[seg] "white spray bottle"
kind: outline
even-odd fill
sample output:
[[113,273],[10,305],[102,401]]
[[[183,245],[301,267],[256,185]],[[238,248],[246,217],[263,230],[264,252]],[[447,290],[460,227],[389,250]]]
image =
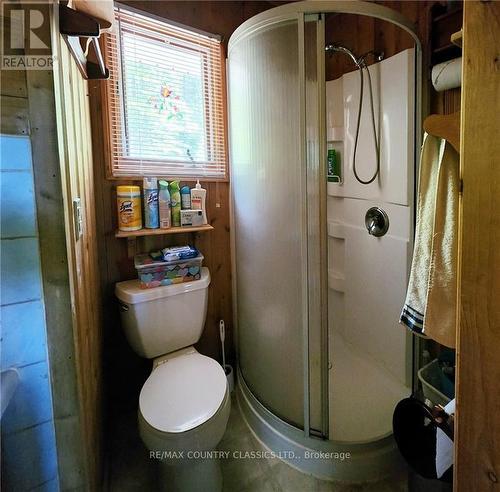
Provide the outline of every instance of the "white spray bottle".
[[206,224],[208,223],[207,219],[206,208],[206,190],[202,188],[198,179],[195,188],[191,188],[191,206],[193,210],[202,210],[203,218],[203,223]]

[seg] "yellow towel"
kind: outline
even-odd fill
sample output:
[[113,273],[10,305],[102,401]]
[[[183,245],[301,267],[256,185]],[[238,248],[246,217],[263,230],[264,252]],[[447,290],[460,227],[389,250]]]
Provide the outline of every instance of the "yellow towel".
[[448,347],[455,347],[456,343],[457,271],[459,175],[459,156],[452,146],[442,139],[425,134],[421,152],[419,186],[417,204],[417,219],[414,252],[406,300],[399,320],[416,333],[426,336]]

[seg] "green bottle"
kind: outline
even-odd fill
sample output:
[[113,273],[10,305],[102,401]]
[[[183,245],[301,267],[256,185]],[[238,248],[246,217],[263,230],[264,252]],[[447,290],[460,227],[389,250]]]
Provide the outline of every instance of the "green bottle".
[[180,227],[181,223],[180,217],[181,215],[181,199],[180,192],[179,181],[172,181],[169,185],[170,196],[171,202],[172,226],[175,227]]
[[327,178],[329,182],[334,182],[339,183],[342,181],[340,161],[340,156],[338,152],[334,149],[329,149],[327,156]]

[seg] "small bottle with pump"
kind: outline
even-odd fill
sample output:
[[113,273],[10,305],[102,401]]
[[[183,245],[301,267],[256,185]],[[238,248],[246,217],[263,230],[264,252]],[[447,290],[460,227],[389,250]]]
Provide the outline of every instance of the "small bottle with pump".
[[161,229],[166,229],[171,227],[171,200],[169,191],[168,186],[168,182],[164,180],[160,180],[159,183],[159,221]]
[[198,179],[195,188],[191,188],[191,208],[194,210],[202,210],[203,216],[203,224],[208,224],[206,212],[206,190],[202,188]]
[[144,224],[145,228],[154,229],[159,227],[158,195],[158,187],[157,178],[151,177],[145,177],[143,182],[144,204]]

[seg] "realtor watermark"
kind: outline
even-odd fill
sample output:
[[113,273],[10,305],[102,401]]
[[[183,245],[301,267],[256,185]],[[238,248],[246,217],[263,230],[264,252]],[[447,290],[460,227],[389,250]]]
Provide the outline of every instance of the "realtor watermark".
[[161,450],[156,451],[150,451],[148,456],[152,459],[163,460],[181,460],[186,459],[190,460],[209,459],[269,459],[273,458],[288,459],[294,459],[296,454],[292,451],[286,451],[276,452],[263,450],[259,451],[255,450],[249,451],[238,450],[234,451],[215,450],[201,451],[195,450],[183,451]]
[[256,460],[263,459],[279,459],[288,461],[313,460],[343,461],[351,459],[350,452],[330,452],[307,450],[300,454],[297,454],[293,451],[281,451],[277,452],[269,450],[236,450],[230,451],[220,450],[198,451],[191,451],[158,450],[149,452],[150,459],[163,460],[200,460],[215,459],[220,460],[233,459],[237,460],[242,459]]
[[1,54],[1,70],[52,70],[55,58],[52,53],[50,37],[51,17],[57,16],[58,8],[52,8],[53,3],[49,0],[43,1],[18,2],[5,0],[1,4]]

